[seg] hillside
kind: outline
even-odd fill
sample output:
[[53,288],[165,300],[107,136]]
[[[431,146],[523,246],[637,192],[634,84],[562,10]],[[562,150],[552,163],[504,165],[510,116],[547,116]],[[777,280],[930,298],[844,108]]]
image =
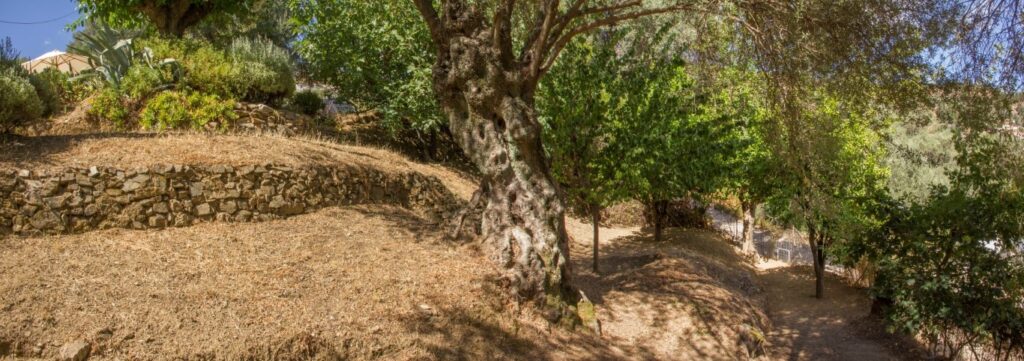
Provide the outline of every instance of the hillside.
[[[91,359],[309,359],[640,359],[744,359],[768,327],[759,286],[750,265],[714,232],[680,230],[670,233],[670,244],[656,246],[634,229],[609,230],[602,274],[588,272],[588,226],[570,220],[571,232],[578,243],[572,249],[578,285],[595,303],[604,326],[603,338],[551,328],[532,311],[512,305],[498,287],[494,267],[473,243],[454,243],[441,237],[441,226],[406,208],[371,203],[310,209],[303,214],[260,222],[225,222],[214,219],[189,226],[145,230],[109,229],[59,235],[6,235],[0,243],[0,318],[11,321],[0,324],[0,356],[54,358],[72,341],[83,340],[92,351]],[[412,172],[439,180],[456,196],[466,200],[474,189],[472,179],[440,166],[419,164],[386,150],[342,145],[319,140],[264,136],[178,134],[174,135],[91,135],[24,138],[3,147],[0,168],[59,174],[62,169],[100,166],[127,169],[165,164],[245,166],[270,163],[306,167],[355,166],[385,172]]]

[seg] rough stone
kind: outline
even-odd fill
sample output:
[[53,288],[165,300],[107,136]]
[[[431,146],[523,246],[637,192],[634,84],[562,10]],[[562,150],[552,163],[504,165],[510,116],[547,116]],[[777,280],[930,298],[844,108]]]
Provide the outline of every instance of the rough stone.
[[235,201],[224,201],[219,208],[222,212],[224,212],[228,214],[234,214],[237,210],[238,209],[237,205]]
[[190,225],[196,221],[264,221],[309,212],[325,206],[374,202],[400,205],[422,213],[425,219],[443,219],[459,209],[460,204],[437,179],[416,173],[391,174],[371,169],[319,166],[297,168],[278,164],[262,164],[250,166],[205,166],[199,167],[156,165],[146,168],[123,170],[112,168],[68,168],[52,172],[0,171],[0,234],[14,233],[21,234],[80,232],[116,227],[140,229]]
[[163,228],[167,226],[168,222],[167,218],[163,215],[157,215],[149,217],[148,222],[149,226],[157,228]]
[[167,203],[165,202],[158,202],[154,204],[153,204],[152,208],[153,212],[160,214],[165,214],[169,213],[169,208]]
[[83,340],[78,340],[66,344],[61,347],[59,354],[59,360],[64,361],[83,361],[89,358],[91,348],[89,344]]
[[211,215],[213,211],[211,206],[207,203],[199,204],[196,208],[196,215],[202,217]]
[[38,212],[30,219],[30,223],[32,227],[39,230],[43,230],[55,228],[58,228],[60,224],[60,219],[57,215],[52,212],[47,210],[42,211]]

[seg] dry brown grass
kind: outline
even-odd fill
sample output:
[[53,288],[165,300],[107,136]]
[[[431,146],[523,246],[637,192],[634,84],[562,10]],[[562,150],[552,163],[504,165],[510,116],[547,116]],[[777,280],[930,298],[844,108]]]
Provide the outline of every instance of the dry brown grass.
[[237,165],[277,163],[296,166],[327,165],[352,165],[376,168],[388,172],[418,172],[439,178],[458,196],[468,199],[476,188],[474,181],[466,175],[441,166],[416,163],[397,153],[379,148],[345,145],[314,137],[287,137],[273,134],[223,135],[196,133],[155,134],[149,133],[103,133],[95,134],[44,136],[19,138],[0,146],[0,169],[28,169],[49,170],[70,167],[109,166],[128,168],[144,167],[156,164],[183,164],[190,165],[223,164]]
[[493,266],[473,249],[436,242],[437,233],[412,213],[392,206],[334,208],[286,220],[252,224],[210,224],[152,232],[115,230],[68,236],[0,239],[0,341],[27,352],[41,344],[43,357],[52,357],[61,344],[80,338],[95,343],[97,357],[131,359],[276,359],[321,358],[437,360],[464,359],[619,359],[626,355],[590,336],[546,329],[545,323],[507,307],[495,286]]
[[[439,240],[439,231],[404,209],[382,206],[329,208],[286,220],[249,224],[216,223],[157,231],[108,230],[79,235],[0,239],[0,338],[24,354],[39,346],[44,357],[52,357],[61,344],[81,338],[94,343],[99,358],[144,359],[330,359],[471,360],[738,359],[743,352],[735,325],[763,322],[749,263],[712,232],[669,230],[666,243],[654,243],[637,229],[604,229],[603,259],[607,268],[600,274],[589,273],[589,227],[570,220],[577,283],[596,304],[605,329],[604,338],[552,329],[529,310],[516,310],[496,287],[494,265],[471,246],[456,246]],[[97,134],[24,138],[0,147],[0,169],[54,169],[91,166],[142,167],[154,164],[265,164],[366,166],[390,172],[416,171],[439,178],[455,193],[467,200],[476,187],[471,178],[440,166],[419,164],[388,150],[342,145],[316,138],[287,138],[273,135],[137,134]]]

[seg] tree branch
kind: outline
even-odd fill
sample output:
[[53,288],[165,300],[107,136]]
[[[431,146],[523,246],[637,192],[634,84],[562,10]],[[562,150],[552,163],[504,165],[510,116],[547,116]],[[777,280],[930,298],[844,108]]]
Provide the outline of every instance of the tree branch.
[[493,26],[492,30],[493,34],[493,42],[499,51],[499,55],[502,63],[506,67],[511,65],[514,56],[512,46],[512,26],[511,24],[512,12],[515,6],[516,0],[504,0],[497,8],[494,14]]
[[431,0],[413,0],[420,13],[428,27],[432,39],[437,46],[441,46],[444,42],[445,38],[441,22],[436,9],[434,8]]
[[546,60],[541,68],[541,72],[545,72],[549,69],[565,46],[576,36],[600,27],[614,24],[620,22],[653,15],[694,8],[689,4],[684,5],[678,4],[676,5],[637,11],[621,14],[608,16],[574,28],[560,37],[548,48]]
[[539,79],[541,66],[545,60],[545,54],[547,50],[546,44],[550,35],[551,30],[557,14],[560,0],[548,0],[547,5],[543,11],[543,23],[539,24],[540,28],[539,36],[535,39],[533,43],[529,44],[531,54],[528,72],[528,76],[532,79]]

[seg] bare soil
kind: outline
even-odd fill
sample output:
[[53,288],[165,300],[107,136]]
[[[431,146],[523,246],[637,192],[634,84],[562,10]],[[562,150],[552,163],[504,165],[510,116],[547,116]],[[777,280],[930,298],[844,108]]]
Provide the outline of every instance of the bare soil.
[[824,299],[815,299],[813,272],[810,266],[790,266],[777,262],[767,262],[759,265],[767,292],[768,302],[768,312],[775,325],[768,337],[772,344],[772,355],[778,360],[915,360],[924,358],[919,346],[912,338],[888,333],[880,320],[869,314],[871,301],[864,290],[852,287],[844,280],[827,273]]
[[743,258],[719,234],[710,231],[672,228],[666,231],[665,240],[657,242],[639,228],[601,228],[600,268],[598,273],[592,270],[591,226],[570,218],[567,227],[573,239],[571,254],[577,276],[576,283],[599,308],[605,339],[630,351],[631,356],[641,359],[676,360],[736,360],[758,355],[759,350],[749,349],[744,338],[755,337],[750,330],[760,334],[768,329],[769,323],[763,309],[763,295],[750,262]]

